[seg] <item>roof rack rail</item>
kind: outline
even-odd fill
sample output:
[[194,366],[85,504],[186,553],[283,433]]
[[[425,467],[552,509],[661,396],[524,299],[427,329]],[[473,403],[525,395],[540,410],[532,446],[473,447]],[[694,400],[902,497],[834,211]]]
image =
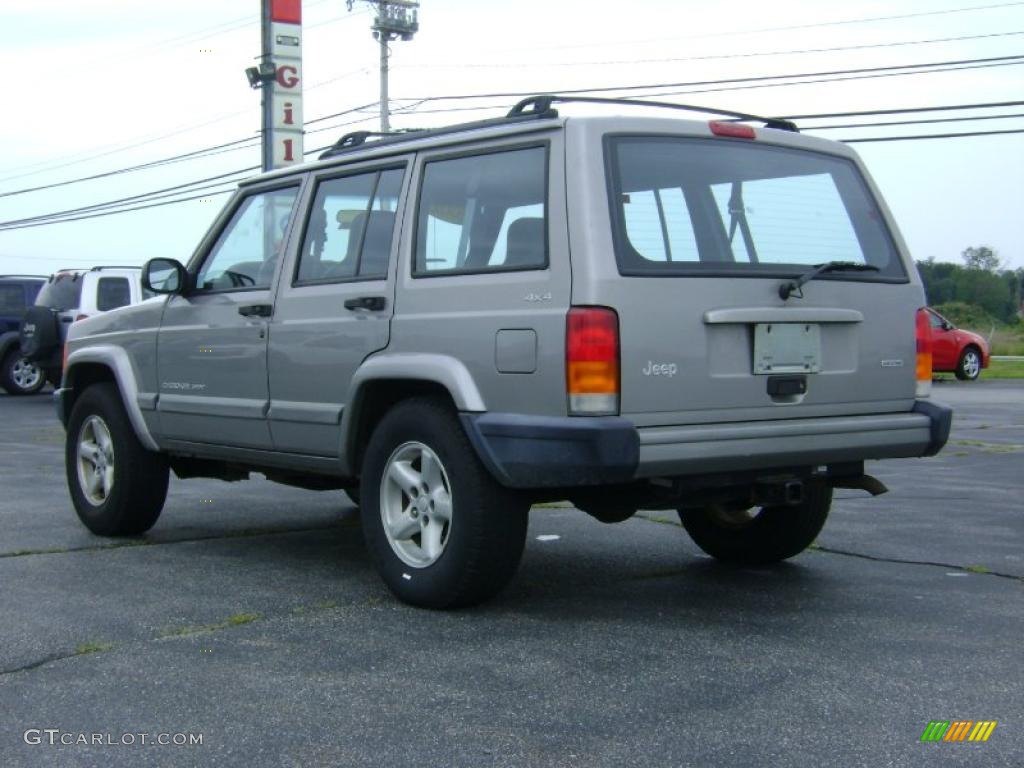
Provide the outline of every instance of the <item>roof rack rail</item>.
[[549,113],[540,113],[530,112],[519,115],[485,119],[477,121],[455,124],[434,129],[409,129],[387,133],[382,133],[367,131],[357,131],[346,134],[330,148],[318,156],[320,160],[331,158],[355,149],[363,145],[370,136],[381,137],[378,141],[374,142],[374,146],[384,146],[420,138],[444,135],[464,131],[554,117],[558,114],[553,110]]
[[141,267],[133,265],[100,265],[89,268],[88,271],[100,271],[106,269],[141,269]]
[[25,274],[0,274],[0,278],[36,278],[46,280],[47,276],[43,275]]
[[553,103],[584,103],[607,104],[667,108],[729,117],[747,121],[762,122],[764,127],[795,132],[800,132],[795,123],[787,119],[765,117],[731,110],[668,102],[622,98],[545,94],[528,97],[517,103],[507,114],[508,118],[527,116],[548,117],[557,116],[557,111],[552,108]]

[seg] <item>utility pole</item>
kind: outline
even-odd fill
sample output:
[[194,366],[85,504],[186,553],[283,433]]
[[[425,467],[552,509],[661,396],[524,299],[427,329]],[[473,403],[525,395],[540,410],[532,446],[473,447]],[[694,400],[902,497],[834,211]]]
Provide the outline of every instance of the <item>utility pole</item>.
[[[418,13],[419,3],[415,0],[361,0],[375,7],[377,14],[372,27],[374,38],[378,40],[380,47],[380,133],[390,133],[390,114],[388,88],[389,60],[390,51],[388,43],[397,40],[410,41],[418,30]],[[350,12],[356,0],[347,0],[347,6]]]

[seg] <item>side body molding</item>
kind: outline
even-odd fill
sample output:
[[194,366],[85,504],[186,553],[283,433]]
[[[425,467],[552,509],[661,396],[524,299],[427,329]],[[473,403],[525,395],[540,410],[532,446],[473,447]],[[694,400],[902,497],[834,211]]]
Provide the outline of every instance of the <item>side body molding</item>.
[[[73,384],[75,366],[84,363],[92,363],[104,365],[114,373],[126,412],[140,442],[150,451],[160,451],[159,447],[150,432],[144,420],[140,406],[140,401],[155,404],[156,394],[145,394],[140,397],[135,372],[128,354],[122,347],[108,345],[96,345],[82,348],[74,351],[69,355],[64,381],[65,386]],[[56,394],[60,395],[65,390],[61,390]]]
[[445,355],[417,353],[380,354],[365,361],[352,378],[341,421],[341,470],[344,475],[353,475],[357,468],[352,467],[349,459],[353,454],[357,433],[358,417],[367,391],[372,388],[374,381],[391,380],[409,380],[433,382],[442,386],[449,392],[459,412],[485,412],[486,408],[483,398],[471,374],[464,364],[456,358]]

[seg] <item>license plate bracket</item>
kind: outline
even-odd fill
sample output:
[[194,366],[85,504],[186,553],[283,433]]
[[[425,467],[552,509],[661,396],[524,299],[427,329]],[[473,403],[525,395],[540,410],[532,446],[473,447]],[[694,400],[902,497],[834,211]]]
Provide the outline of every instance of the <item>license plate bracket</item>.
[[820,373],[820,356],[821,352],[820,327],[817,323],[757,323],[754,328],[754,350],[753,373],[757,375],[788,373]]

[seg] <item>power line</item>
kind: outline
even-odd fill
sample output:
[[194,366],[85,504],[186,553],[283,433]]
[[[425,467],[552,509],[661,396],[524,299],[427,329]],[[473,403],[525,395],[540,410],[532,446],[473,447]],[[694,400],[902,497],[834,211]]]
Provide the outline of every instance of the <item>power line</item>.
[[919,70],[940,67],[1002,62],[1024,62],[1024,55],[1006,56],[933,62],[903,65],[892,65],[788,74],[770,75],[670,83],[563,89],[558,88],[541,91],[497,92],[480,94],[436,96],[394,99],[398,101],[454,101],[484,98],[522,98],[542,92],[547,92],[567,95],[615,91],[630,91],[738,83],[831,76],[874,73],[901,70]]
[[963,137],[986,136],[1009,134],[1019,134],[1024,133],[1024,129],[1011,129],[1007,130],[954,133],[901,136],[845,139],[840,140],[845,143],[889,142],[898,141],[959,138]]
[[904,114],[939,111],[950,111],[1007,107],[1024,105],[1024,100],[1010,101],[963,104],[878,110],[792,115],[786,115],[781,117],[791,120],[814,119]]
[[0,228],[4,228],[14,225],[83,212],[139,201],[155,195],[176,191],[187,190],[200,184],[221,180],[259,169],[260,166],[251,166],[193,181],[139,194],[82,207],[64,210],[27,218],[11,220],[0,222]]
[[1007,119],[1024,117],[1024,113],[1014,113],[1010,114],[990,115],[961,117],[900,121],[893,121],[815,126],[801,125],[801,131],[844,129],[881,127],[909,125],[939,124],[944,123]]
[[[260,140],[258,135],[163,158],[134,166],[130,166],[109,171],[48,184],[0,193],[0,198],[8,197],[65,186],[78,183],[151,168],[190,159],[197,159],[208,154],[220,154],[215,151],[234,146],[249,143],[253,146]],[[369,104],[307,121],[306,125],[312,124],[359,111],[376,105],[376,101]]]
[[1024,56],[1021,60],[984,64],[939,68],[923,70],[881,72],[872,74],[854,75],[842,77],[825,77],[816,79],[794,80],[790,82],[756,82],[717,88],[706,88],[672,91],[661,91],[637,95],[641,98],[656,96],[690,95],[697,93],[712,93],[769,88],[776,88],[839,82],[909,76],[950,72],[954,72],[1024,65]]
[[[792,80],[813,77],[829,77],[837,75],[857,75],[857,77],[839,77],[834,80],[860,79],[898,70],[908,70],[926,72],[955,71],[968,68],[974,63],[1024,63],[1023,55],[951,61],[827,71],[821,72],[774,75],[674,83],[575,89],[555,89],[555,92],[568,94],[659,89],[657,93],[645,94],[651,96],[668,96],[676,93],[662,91],[666,88],[723,85],[735,83],[761,83],[776,80]],[[154,167],[160,165],[200,156],[212,151],[257,140],[254,136],[138,165],[83,177],[1,193],[0,198],[8,197]],[[418,101],[422,103],[441,101],[471,100],[479,98],[522,97],[536,94],[536,91],[483,94],[468,94],[426,97],[419,99],[396,99],[396,101]],[[376,102],[307,121],[306,126],[372,107]],[[810,84],[823,81],[804,81],[800,83],[776,83],[772,85],[758,87],[781,87],[785,85]],[[729,88],[716,88],[712,91],[744,89],[744,86]],[[956,64],[956,68],[936,69]]]
[[571,62],[503,63],[464,63],[439,64],[423,63],[408,66],[419,69],[446,68],[470,69],[475,68],[484,69],[507,68],[596,66],[714,60],[826,53],[943,43],[1024,35],[1023,31],[1014,31],[906,41],[902,41],[819,48],[811,48],[779,51],[753,52],[658,58],[610,60]]
[[745,30],[730,29],[717,32],[704,32],[672,37],[650,38],[640,40],[606,41],[566,45],[560,44],[554,46],[500,49],[493,53],[511,53],[544,50],[565,50],[598,47],[606,48],[613,45],[631,45],[662,42],[674,42],[691,39],[704,39],[716,37],[732,37],[773,32],[790,31],[835,26],[842,26],[881,21],[889,21],[932,16],[965,13],[1024,5],[1024,0],[1014,2],[955,8],[895,15],[867,17],[784,26],[768,27]]

